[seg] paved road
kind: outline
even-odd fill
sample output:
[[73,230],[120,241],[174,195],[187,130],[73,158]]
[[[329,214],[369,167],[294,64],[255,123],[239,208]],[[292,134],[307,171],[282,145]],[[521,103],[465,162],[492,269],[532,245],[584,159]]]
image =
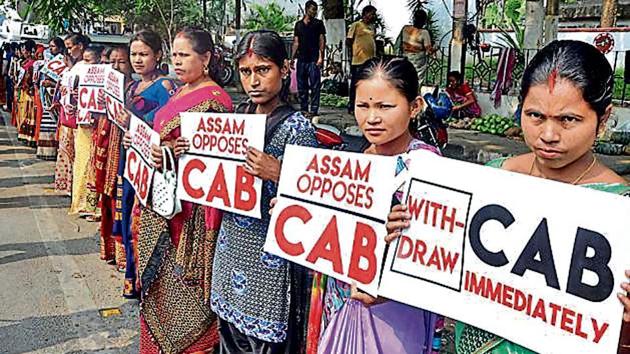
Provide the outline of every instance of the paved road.
[[[5,114],[0,124],[0,353],[138,353],[138,302],[124,300],[120,295],[124,276],[99,259],[98,248],[97,225],[67,214],[70,199],[53,191],[52,184],[54,177],[54,163],[35,159],[35,149],[25,147],[17,142],[15,128],[8,126],[9,119]],[[101,317],[99,309],[120,308],[122,315]]]

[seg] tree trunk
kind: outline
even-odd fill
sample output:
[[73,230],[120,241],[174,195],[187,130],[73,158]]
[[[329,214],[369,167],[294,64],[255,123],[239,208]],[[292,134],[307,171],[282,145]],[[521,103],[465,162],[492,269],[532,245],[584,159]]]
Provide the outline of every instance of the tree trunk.
[[557,39],[558,33],[559,11],[559,6],[560,0],[547,0],[547,9],[545,18],[544,29],[544,35],[543,46]]
[[536,49],[540,47],[543,37],[543,33],[544,9],[542,0],[526,0],[526,15],[525,24],[524,41],[523,46],[525,50],[532,49]]
[[602,14],[601,16],[600,27],[614,27],[616,22],[617,2],[616,0],[602,0]]

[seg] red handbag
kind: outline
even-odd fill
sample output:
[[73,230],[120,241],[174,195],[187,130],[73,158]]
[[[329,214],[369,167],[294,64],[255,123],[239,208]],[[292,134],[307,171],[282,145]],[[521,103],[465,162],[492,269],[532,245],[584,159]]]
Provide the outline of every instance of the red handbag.
[[74,114],[70,115],[66,113],[65,109],[62,107],[60,107],[59,112],[59,120],[62,126],[64,126],[68,128],[77,129],[78,125],[77,124],[76,115]]

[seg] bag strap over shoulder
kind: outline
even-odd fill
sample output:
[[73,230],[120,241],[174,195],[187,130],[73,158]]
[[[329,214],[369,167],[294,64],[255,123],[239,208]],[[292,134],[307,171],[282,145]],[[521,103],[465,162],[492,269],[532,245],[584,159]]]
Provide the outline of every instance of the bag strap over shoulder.
[[165,174],[167,170],[167,166],[171,165],[173,169],[175,169],[174,158],[172,154],[171,149],[166,146],[162,146],[162,153],[163,151],[162,158],[162,168],[163,174]]

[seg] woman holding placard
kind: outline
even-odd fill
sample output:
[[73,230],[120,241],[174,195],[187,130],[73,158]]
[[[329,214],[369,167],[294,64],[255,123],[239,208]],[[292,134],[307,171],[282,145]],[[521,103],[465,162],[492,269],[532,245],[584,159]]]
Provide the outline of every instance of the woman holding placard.
[[36,116],[35,118],[34,100],[33,73],[35,42],[32,40],[26,40],[20,47],[23,59],[18,76],[19,94],[17,116],[18,139],[23,143],[29,145],[34,145],[35,128]]
[[[165,219],[148,207],[142,210],[138,237],[139,267],[138,271],[142,288],[140,352],[144,354],[165,352],[176,353],[211,352],[219,342],[216,315],[209,309],[212,269],[212,259],[216,237],[221,220],[221,211],[182,201],[182,211],[170,220]],[[215,64],[212,60],[213,42],[210,33],[204,30],[184,29],[175,36],[172,48],[172,60],[178,79],[185,83],[166,104],[156,112],[152,127],[159,132],[162,146],[178,156],[187,144],[181,137],[181,112],[228,112],[232,110],[231,98],[213,79]],[[158,169],[172,169],[176,166],[162,166],[163,151],[162,147],[152,146],[154,163]]]
[[[75,156],[73,166],[72,191],[72,200],[69,215],[78,214],[90,221],[94,221],[100,217],[100,211],[97,210],[98,196],[95,190],[89,186],[93,184],[95,177],[95,172],[91,165],[93,141],[92,139],[94,118],[91,113],[87,113],[87,122],[82,124],[78,124],[74,132],[74,142]],[[83,51],[83,60],[75,65],[72,70],[77,77],[74,81],[78,82],[78,77],[82,73],[76,69],[86,65],[100,64],[100,47],[90,46]],[[77,109],[77,105],[73,106],[77,117],[82,113]],[[76,89],[72,94],[77,97]]]
[[[361,292],[354,287],[329,277],[316,275],[311,300],[311,313],[309,317],[309,352],[330,353],[348,352],[357,353],[362,349],[396,353],[429,353],[438,317],[432,313],[393,301],[381,301]],[[418,94],[418,77],[413,64],[407,58],[372,58],[360,69],[356,86],[355,117],[359,127],[371,145],[363,153],[393,156],[420,149],[439,154],[437,149],[415,138],[417,117],[422,114],[431,114],[425,110],[425,102]],[[409,162],[402,156],[398,157],[397,176],[401,173]],[[350,324],[358,319],[360,324]],[[322,308],[319,313],[312,310]],[[397,179],[392,184],[402,182]]]
[[[115,200],[118,164],[121,147],[120,146],[123,132],[108,119],[105,114],[99,114],[97,125],[93,139],[94,148],[93,153],[93,168],[95,172],[95,187],[100,199],[101,214],[100,231],[100,258],[109,262],[114,262],[119,270],[124,271],[126,266],[126,253],[121,237],[114,237],[113,228],[116,206]],[[111,63],[114,69],[124,74],[127,87],[133,82],[131,78],[131,67],[129,61],[129,51],[127,46],[119,46],[112,49],[107,61]],[[99,97],[99,101],[103,101],[103,97]]]
[[[57,83],[42,72],[40,72],[39,88],[43,111],[40,126],[39,138],[37,142],[37,157],[46,160],[55,160],[57,156],[57,148],[58,144],[57,137],[57,133],[58,115],[56,110],[52,109],[53,98],[55,89]],[[49,53],[53,58],[60,54],[65,54],[65,46],[63,40],[58,37],[54,37],[49,43]]]
[[[130,112],[152,126],[156,112],[165,105],[174,93],[176,88],[175,81],[163,76],[159,68],[163,58],[162,39],[156,32],[149,30],[143,30],[134,35],[130,42],[129,49],[129,62],[134,71],[141,79],[130,84],[126,91],[126,106],[129,112],[124,111],[122,121],[129,121]],[[140,216],[140,206],[135,196],[133,188],[129,182],[123,178],[126,159],[125,149],[118,155],[118,192],[116,198],[119,201],[114,226],[114,235],[121,238],[125,248],[126,258],[123,296],[127,298],[137,298],[139,294],[139,286],[136,275],[137,255],[138,227]],[[126,150],[131,145],[131,137],[126,133],[123,144]]]
[[[600,162],[591,150],[598,135],[602,132],[611,113],[614,73],[604,55],[587,43],[575,41],[554,41],[536,54],[524,72],[520,93],[522,110],[521,123],[526,143],[532,152],[524,155],[492,161],[488,165],[498,168],[617,194],[630,196],[630,187],[625,180]],[[503,354],[533,353],[527,349],[483,330],[459,322],[456,327],[456,340],[457,352]],[[400,236],[400,229],[409,225],[410,217],[404,206],[396,206],[389,217],[388,230],[388,241]],[[621,344],[628,344],[628,323],[630,319],[630,300],[625,292],[630,291],[630,286],[627,281],[620,286],[624,293],[619,293],[618,297],[625,307],[623,318],[625,329],[622,335]]]
[[96,212],[97,198],[96,193],[87,189],[91,144],[91,135],[92,131],[91,127],[83,127],[76,125],[78,113],[77,106],[77,90],[76,85],[82,64],[83,66],[84,53],[89,45],[89,39],[82,34],[74,33],[65,39],[65,44],[68,50],[67,61],[68,71],[64,74],[67,79],[66,98],[63,103],[63,114],[68,122],[72,121],[75,125],[70,131],[73,138],[73,155],[70,164],[72,200],[69,215],[78,214],[83,217],[94,217]]
[[286,352],[296,353],[303,344],[302,334],[305,329],[305,293],[308,288],[305,270],[263,251],[263,247],[269,224],[269,200],[276,194],[282,158],[286,144],[317,146],[313,125],[304,116],[287,105],[286,99],[290,82],[288,56],[283,42],[277,33],[269,31],[255,31],[246,34],[238,45],[236,59],[242,85],[250,99],[236,110],[242,113],[267,114],[264,152],[249,147],[245,168],[247,172],[262,179],[262,218],[258,219],[229,212],[224,213],[214,259],[214,270],[212,280],[212,308],[220,318],[221,353],[280,353]]
[[59,139],[57,160],[55,168],[55,190],[66,194],[70,196],[72,192],[73,168],[75,157],[75,150],[74,146],[76,123],[75,108],[71,99],[73,96],[72,87],[68,87],[67,79],[76,73],[76,64],[82,59],[83,53],[88,44],[89,40],[81,34],[77,33],[73,33],[64,39],[64,44],[66,51],[64,58],[65,69],[61,75],[61,79],[57,84],[57,90],[53,104],[57,108],[59,119]]

